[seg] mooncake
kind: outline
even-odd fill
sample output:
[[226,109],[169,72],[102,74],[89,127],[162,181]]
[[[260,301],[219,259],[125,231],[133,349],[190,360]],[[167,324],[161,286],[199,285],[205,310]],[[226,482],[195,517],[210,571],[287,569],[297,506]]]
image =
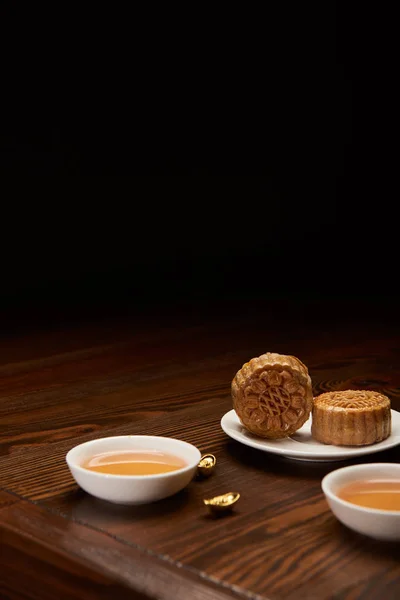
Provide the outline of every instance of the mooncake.
[[391,404],[389,398],[378,392],[366,390],[346,390],[340,391],[326,392],[314,398],[312,413],[311,433],[313,438],[322,443],[334,445],[360,446],[373,444],[384,440],[391,434]]
[[311,414],[313,398],[311,380],[307,367],[299,359],[294,356],[268,352],[245,363],[232,380],[231,389],[234,409],[244,428],[256,436],[273,439],[288,437],[296,431],[307,421]]

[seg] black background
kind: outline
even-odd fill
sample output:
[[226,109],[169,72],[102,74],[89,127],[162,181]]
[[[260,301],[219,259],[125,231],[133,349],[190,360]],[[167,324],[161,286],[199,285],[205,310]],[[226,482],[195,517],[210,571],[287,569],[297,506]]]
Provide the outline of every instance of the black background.
[[121,313],[196,311],[204,315],[216,305],[228,311],[235,304],[270,306],[275,302],[286,310],[300,306],[323,312],[335,306],[332,318],[371,312],[374,318],[397,318],[397,225],[394,217],[397,198],[394,110],[390,25],[393,15],[324,3],[324,7],[285,7],[260,11],[230,8],[218,15],[209,7],[187,9],[125,13],[108,8],[84,15],[71,9],[43,16],[14,14],[11,22],[19,25],[9,55],[10,84],[4,87],[9,105],[3,116],[1,165],[2,181],[2,268],[1,309],[3,327]]

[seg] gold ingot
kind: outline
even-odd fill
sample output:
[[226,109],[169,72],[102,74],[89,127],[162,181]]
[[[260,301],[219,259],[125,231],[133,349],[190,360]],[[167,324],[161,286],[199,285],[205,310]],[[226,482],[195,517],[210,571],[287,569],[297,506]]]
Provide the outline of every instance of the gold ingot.
[[201,459],[198,464],[197,472],[199,476],[203,478],[208,477],[212,474],[216,465],[216,457],[212,454],[206,454],[201,457]]
[[222,514],[231,511],[235,503],[239,500],[240,496],[239,492],[229,492],[224,494],[207,499],[203,500],[204,504],[208,507],[211,513],[216,514]]

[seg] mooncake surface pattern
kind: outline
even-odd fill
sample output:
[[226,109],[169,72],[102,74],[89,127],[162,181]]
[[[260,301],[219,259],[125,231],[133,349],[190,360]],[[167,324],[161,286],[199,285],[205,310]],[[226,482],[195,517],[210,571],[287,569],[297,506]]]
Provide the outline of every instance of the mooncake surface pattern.
[[306,366],[297,357],[275,353],[266,353],[258,357],[253,358],[242,366],[232,381],[231,388],[234,409],[243,426],[253,434],[261,437],[275,439],[288,437],[302,426],[310,416],[313,398],[311,380]]
[[311,433],[313,438],[325,444],[357,446],[368,445],[382,441],[391,435],[391,406],[389,397],[377,392],[368,390],[343,390],[323,393],[315,398],[313,403]]

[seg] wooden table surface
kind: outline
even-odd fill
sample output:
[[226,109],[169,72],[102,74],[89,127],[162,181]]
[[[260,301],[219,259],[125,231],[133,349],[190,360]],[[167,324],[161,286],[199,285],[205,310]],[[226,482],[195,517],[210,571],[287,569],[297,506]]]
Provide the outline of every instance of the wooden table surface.
[[[240,312],[175,315],[166,317],[125,318],[63,324],[49,329],[9,331],[0,342],[0,528],[1,534],[0,567],[1,599],[41,599],[155,598],[164,600],[237,599],[398,599],[400,595],[400,545],[380,542],[359,535],[341,525],[331,513],[320,489],[323,475],[352,461],[329,463],[301,462],[254,450],[230,439],[220,428],[220,418],[232,407],[229,383],[245,361],[268,350],[297,356],[308,365],[315,393],[336,389],[374,389],[389,395],[394,409],[400,410],[400,336],[389,320],[371,323],[367,313],[357,319],[357,306],[347,319],[312,319],[300,310],[293,318],[260,305]],[[208,480],[193,480],[185,490],[171,498],[151,505],[135,507],[118,506],[99,501],[80,490],[71,477],[65,461],[66,452],[75,444],[97,437],[127,433],[172,436],[196,444],[202,452],[215,453],[218,463],[216,472]],[[206,511],[201,499],[230,490],[238,490],[242,496],[233,514],[215,520]],[[366,456],[356,462],[399,462],[399,448]]]

